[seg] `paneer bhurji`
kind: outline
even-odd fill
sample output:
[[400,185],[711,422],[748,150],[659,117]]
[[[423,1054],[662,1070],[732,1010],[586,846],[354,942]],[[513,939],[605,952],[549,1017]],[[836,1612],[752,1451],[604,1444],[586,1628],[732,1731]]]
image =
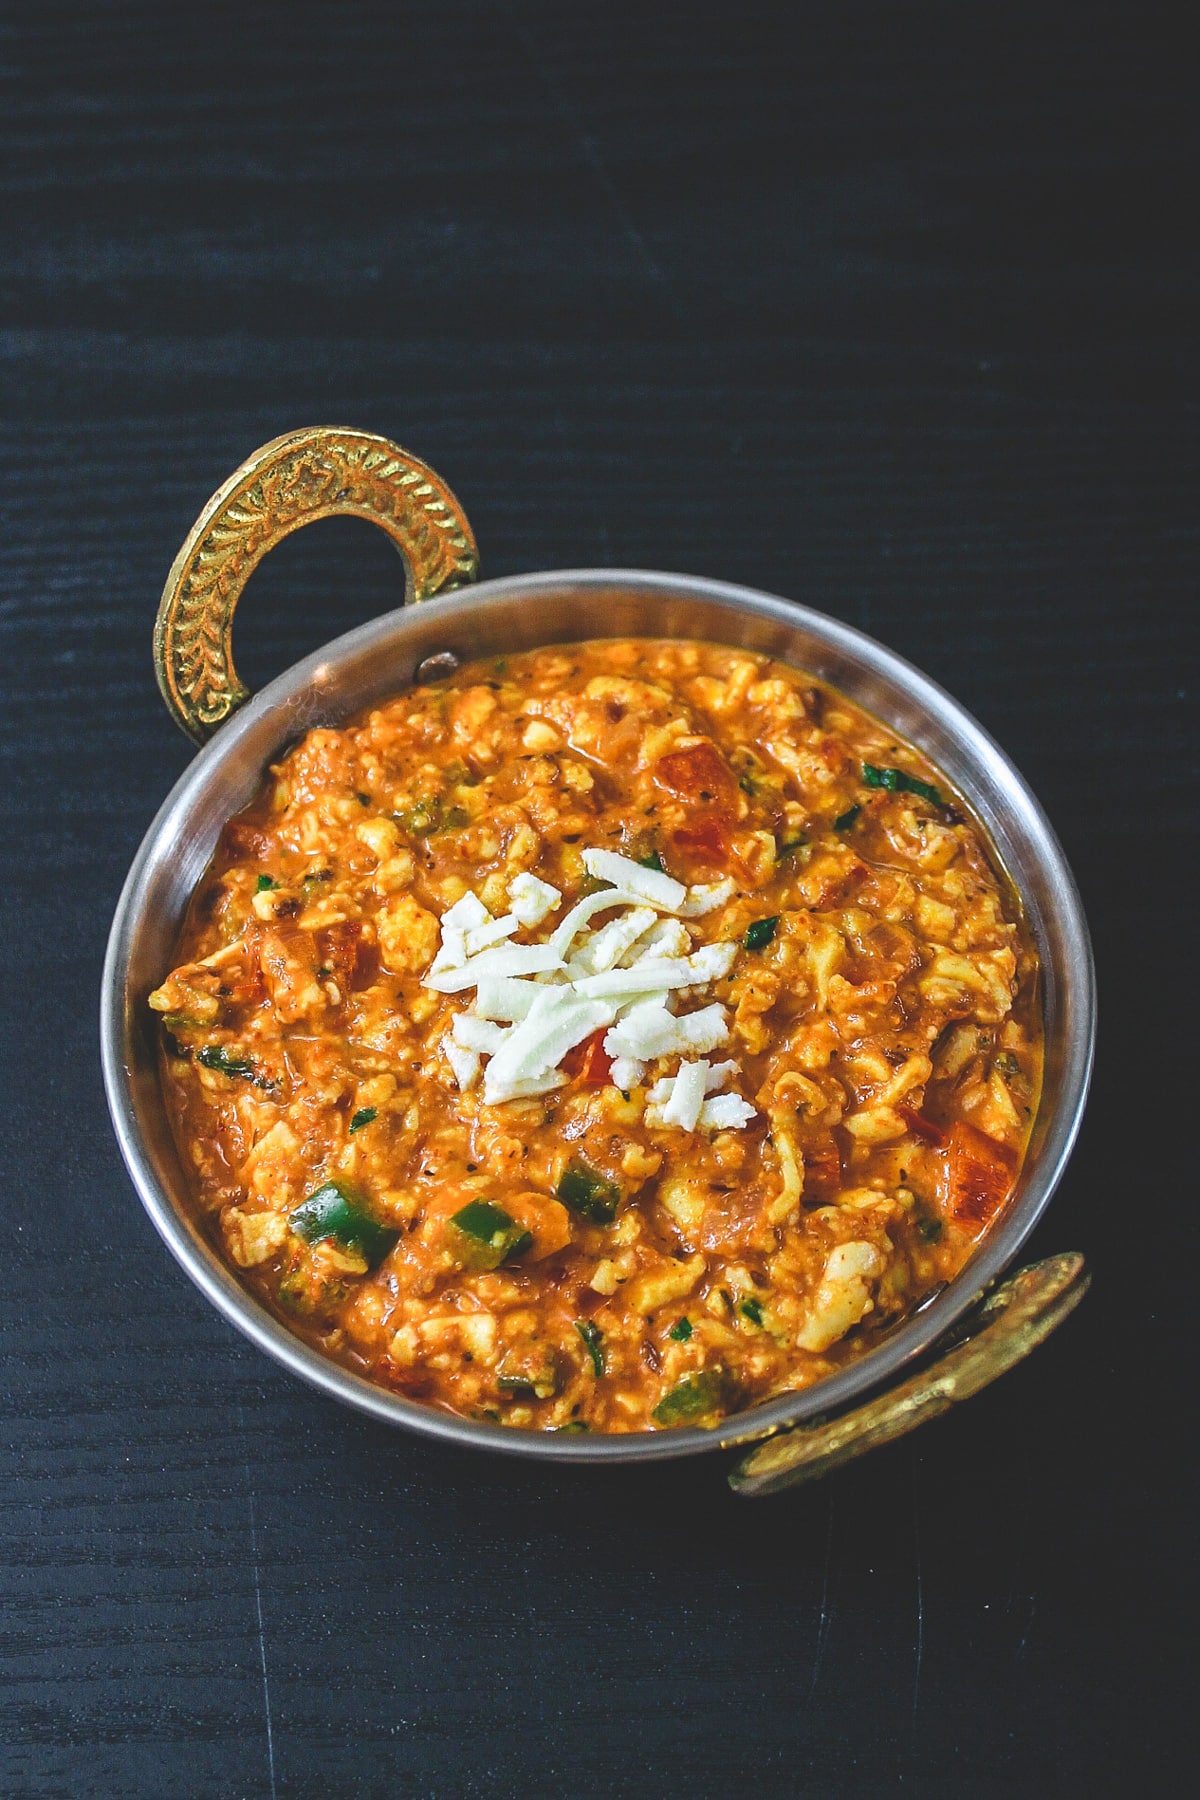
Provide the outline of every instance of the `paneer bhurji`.
[[392,1390],[468,1417],[541,1430],[623,1432],[716,1422],[770,1396],[810,1385],[862,1352],[963,1264],[1013,1188],[1038,1102],[1041,1046],[1036,960],[1018,905],[979,827],[938,771],[875,719],[815,678],[745,651],[688,641],[607,640],[498,658],[403,694],[342,729],[313,729],[273,767],[258,799],[227,826],[183,928],[176,968],[149,999],[162,1021],[164,1090],[200,1212],[223,1255],[271,1308],[323,1352]]

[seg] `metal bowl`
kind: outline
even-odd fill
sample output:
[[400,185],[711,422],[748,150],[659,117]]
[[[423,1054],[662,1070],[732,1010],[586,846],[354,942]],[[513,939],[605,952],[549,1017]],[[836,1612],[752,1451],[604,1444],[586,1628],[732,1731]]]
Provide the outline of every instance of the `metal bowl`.
[[[1049,822],[1016,768],[973,718],[935,683],[888,648],[807,606],[737,585],[688,576],[635,570],[585,569],[541,572],[488,582],[399,609],[337,639],[285,672],[220,728],[169,794],[137,853],[116,909],[103,976],[101,1026],[104,1079],[120,1148],[143,1204],[170,1250],[197,1286],[238,1329],[295,1375],[373,1417],[458,1444],[553,1460],[619,1462],[677,1457],[758,1440],[798,1426],[794,1451],[773,1443],[758,1486],[799,1478],[909,1424],[989,1379],[1053,1327],[1083,1290],[1082,1258],[1059,1258],[1024,1277],[1007,1329],[996,1329],[1006,1310],[993,1294],[984,1327],[994,1340],[982,1379],[961,1377],[962,1350],[929,1367],[930,1354],[956,1332],[1017,1256],[1050,1201],[1079,1129],[1092,1063],[1095,993],[1089,937],[1074,879]],[[213,855],[221,827],[258,791],[265,769],[301,731],[340,721],[411,684],[419,664],[444,651],[463,659],[586,639],[636,635],[706,639],[767,654],[824,678],[894,728],[941,768],[974,808],[1022,899],[1041,961],[1045,1038],[1044,1092],[1017,1190],[960,1275],[860,1359],[817,1384],[725,1419],[719,1427],[604,1436],[549,1434],[473,1422],[388,1392],[328,1359],[290,1332],[229,1271],[198,1226],[160,1090],[154,1019],[145,1002],[168,968],[188,900]],[[210,502],[172,571],[159,620],[160,676],[174,710],[199,736],[239,704],[241,692],[228,657],[228,624],[242,581],[277,537],[323,512],[352,511],[385,525],[399,541],[398,514],[389,521],[326,481],[315,503],[280,509],[267,490],[267,523],[221,592],[222,616],[208,638],[226,653],[183,695],[194,662],[161,660],[175,618],[209,581],[202,554],[231,515],[242,545],[249,482],[302,444],[319,466],[344,451],[346,442],[381,444],[359,433],[295,433],[258,453]],[[471,572],[474,543],[449,490],[425,487],[461,531],[440,563],[442,585]],[[810,1422],[840,1416],[843,1427],[834,1446],[824,1422],[814,1436]],[[385,451],[437,482],[414,458],[385,443]],[[420,586],[420,563],[407,544],[411,589]],[[753,1456],[742,1490],[757,1488]]]

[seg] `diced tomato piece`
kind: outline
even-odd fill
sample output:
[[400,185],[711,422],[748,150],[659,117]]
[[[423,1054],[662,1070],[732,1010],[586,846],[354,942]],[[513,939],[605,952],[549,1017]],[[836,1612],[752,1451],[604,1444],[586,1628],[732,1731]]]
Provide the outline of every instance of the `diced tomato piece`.
[[610,1081],[611,1059],[604,1048],[603,1041],[607,1027],[602,1027],[565,1054],[561,1065],[565,1073],[574,1078],[578,1078],[584,1086],[606,1086]]
[[265,998],[265,987],[260,966],[255,956],[247,959],[244,966],[233,971],[228,986],[228,999],[236,1006],[256,1006]]
[[318,934],[317,942],[321,966],[329,969],[339,988],[344,992],[356,991],[370,985],[378,972],[379,960],[375,946],[365,941],[361,925],[349,921],[326,928]]
[[835,861],[830,858],[814,862],[800,884],[806,903],[815,911],[826,910],[845,900],[869,874],[866,864],[857,860],[848,863],[842,860]]
[[842,1183],[841,1155],[831,1134],[812,1144],[805,1144],[803,1149],[804,1171],[804,1190],[806,1194],[830,1195],[838,1190]]
[[911,1132],[926,1143],[936,1147],[943,1147],[946,1142],[946,1133],[941,1127],[914,1108],[902,1103],[895,1109],[903,1119]]
[[708,866],[726,868],[730,859],[730,847],[728,833],[724,822],[716,815],[700,818],[696,823],[683,826],[672,832],[672,840],[675,846]]
[[223,849],[235,861],[260,861],[265,858],[273,847],[273,840],[269,833],[246,821],[234,818],[225,826],[223,834]]
[[729,813],[735,810],[737,785],[733,775],[724,759],[710,741],[703,740],[680,750],[670,752],[658,760],[653,769],[654,780],[681,798]]
[[951,1126],[947,1136],[946,1171],[946,1198],[950,1210],[957,1219],[985,1224],[994,1216],[1010,1190],[1015,1170],[1015,1158],[1010,1150],[966,1121],[958,1120]]

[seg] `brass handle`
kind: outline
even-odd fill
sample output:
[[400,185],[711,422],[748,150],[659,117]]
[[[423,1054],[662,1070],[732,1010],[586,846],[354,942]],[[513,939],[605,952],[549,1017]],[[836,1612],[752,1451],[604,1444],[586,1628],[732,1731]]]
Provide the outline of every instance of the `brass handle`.
[[250,697],[233,666],[231,639],[232,616],[248,578],[268,551],[284,537],[313,520],[334,515],[356,515],[382,527],[400,550],[406,565],[406,601],[419,601],[473,581],[479,572],[474,534],[453,492],[427,464],[384,437],[337,427],[315,427],[289,432],[258,449],[212,496],[189,533],[168,574],[155,624],[154,653],[159,685],[173,718],[197,743],[204,743],[227,717]]
[[983,1388],[1033,1350],[1074,1310],[1088,1288],[1090,1277],[1079,1253],[1063,1253],[1022,1269],[986,1297],[968,1324],[971,1335],[921,1372],[842,1416],[791,1430],[759,1444],[728,1476],[734,1491],[746,1497],[762,1496],[823,1475],[875,1447],[894,1440]]

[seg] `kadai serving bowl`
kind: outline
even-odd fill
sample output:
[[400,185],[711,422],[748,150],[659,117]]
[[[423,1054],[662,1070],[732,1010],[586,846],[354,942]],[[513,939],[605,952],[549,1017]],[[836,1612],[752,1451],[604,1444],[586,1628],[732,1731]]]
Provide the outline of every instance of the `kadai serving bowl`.
[[[812,608],[738,585],[683,575],[620,569],[558,569],[478,583],[474,536],[453,494],[428,466],[387,440],[349,429],[321,428],[292,432],[257,451],[208,502],[168,575],[154,638],[159,681],[173,716],[203,747],[166,800],[136,855],[117,908],[104,969],[101,1026],[104,1077],[116,1133],[134,1184],[157,1230],[194,1283],[240,1331],[294,1374],[375,1418],[466,1446],[563,1461],[637,1461],[749,1446],[730,1481],[749,1495],[808,1478],[906,1430],[984,1385],[1039,1343],[1074,1306],[1087,1286],[1082,1257],[1071,1253],[1007,1274],[1054,1193],[1079,1129],[1092,1063],[1096,991],[1087,928],[1071,871],[1041,807],[1005,754],[949,695],[889,649]],[[185,910],[227,820],[254,797],[268,765],[307,728],[340,722],[411,684],[418,669],[444,673],[469,658],[618,635],[701,639],[760,652],[824,678],[928,755],[970,804],[1021,899],[1041,963],[1045,1061],[1041,1104],[1015,1192],[964,1268],[858,1360],[814,1385],[725,1418],[718,1427],[596,1436],[525,1431],[451,1415],[373,1384],[296,1337],[234,1277],[199,1227],[160,1088],[155,1021],[145,1002],[168,968]],[[382,526],[404,557],[408,604],[333,641],[250,698],[233,672],[231,616],[247,578],[274,543],[311,520],[339,513]]]

